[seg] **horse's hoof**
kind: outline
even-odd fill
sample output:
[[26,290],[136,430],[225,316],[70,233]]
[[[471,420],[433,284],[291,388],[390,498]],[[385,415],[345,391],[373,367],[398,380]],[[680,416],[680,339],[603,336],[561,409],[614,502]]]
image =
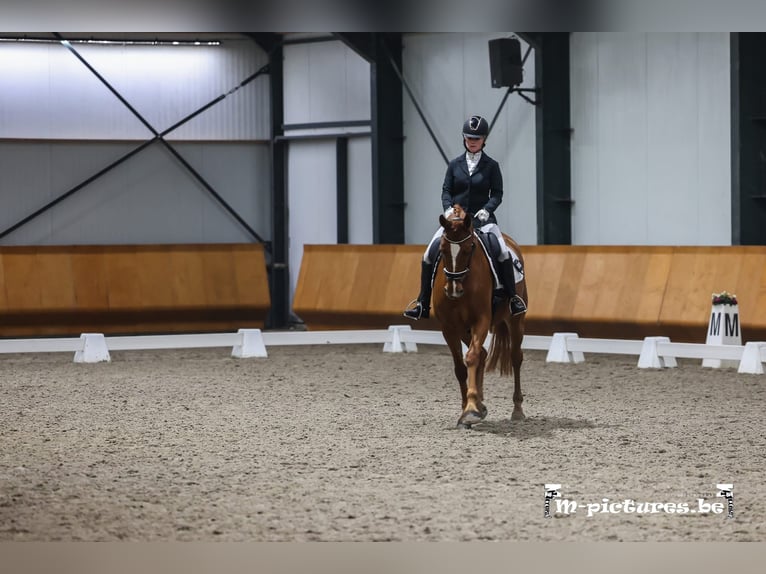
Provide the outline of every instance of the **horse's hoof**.
[[486,416],[485,412],[483,417],[482,414],[476,411],[472,410],[464,413],[460,418],[458,422],[469,426],[476,423],[480,422]]
[[471,430],[472,426],[471,424],[468,424],[458,421],[456,428],[459,429]]
[[482,420],[486,418],[488,411],[487,407],[486,406],[482,404],[480,408],[480,415]]
[[513,411],[511,418],[512,421],[517,421],[524,420],[527,418],[526,417],[523,412],[519,411]]

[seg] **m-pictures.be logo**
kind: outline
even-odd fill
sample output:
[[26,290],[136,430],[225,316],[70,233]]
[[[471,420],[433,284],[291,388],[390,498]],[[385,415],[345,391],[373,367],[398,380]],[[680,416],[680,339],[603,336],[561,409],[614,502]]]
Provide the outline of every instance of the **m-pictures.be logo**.
[[545,492],[544,515],[545,518],[550,518],[550,504],[552,499],[562,497],[559,491],[561,488],[561,484],[548,483],[544,485],[545,487]]
[[729,483],[730,484],[717,484],[716,487],[718,490],[717,497],[721,497],[726,498],[728,510],[727,514],[727,518],[733,518],[734,514],[733,493],[733,484]]
[[[561,497],[561,484],[545,483],[544,518],[550,518],[552,502],[555,501],[553,514],[576,514],[578,509],[586,511],[587,517],[591,517],[595,514],[614,514],[618,513],[639,514],[692,514],[696,513],[705,514],[711,513],[720,515],[724,510],[724,503],[709,503],[703,498],[697,498],[696,505],[685,502],[638,502],[630,498],[622,500],[611,501],[607,498],[602,498],[600,502],[592,503],[583,503]],[[727,499],[727,518],[733,518],[734,514],[733,491],[733,484],[729,483],[715,485],[717,489],[716,496]]]

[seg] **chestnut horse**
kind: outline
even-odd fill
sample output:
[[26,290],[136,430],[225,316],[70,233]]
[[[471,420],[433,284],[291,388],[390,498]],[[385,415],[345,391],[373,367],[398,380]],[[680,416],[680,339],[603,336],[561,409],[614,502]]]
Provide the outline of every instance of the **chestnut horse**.
[[[492,305],[494,285],[490,263],[473,226],[473,216],[457,206],[449,220],[440,214],[439,222],[444,229],[440,244],[440,257],[433,284],[433,308],[454,361],[454,371],[459,383],[462,397],[462,412],[457,423],[459,427],[469,428],[486,417],[487,409],[483,402],[483,381],[485,370],[489,372],[499,368],[500,375],[509,375],[513,372],[514,384],[512,421],[525,418],[522,408],[523,396],[521,391],[520,368],[523,360],[522,343],[524,332],[524,313],[511,317],[507,297],[499,304],[493,318]],[[505,236],[506,243],[518,257],[523,266],[523,258],[518,245],[510,238]],[[517,293],[527,302],[528,298],[525,280],[516,283]],[[488,354],[483,346],[489,332],[494,333]],[[461,341],[468,347],[465,359],[462,355]]]

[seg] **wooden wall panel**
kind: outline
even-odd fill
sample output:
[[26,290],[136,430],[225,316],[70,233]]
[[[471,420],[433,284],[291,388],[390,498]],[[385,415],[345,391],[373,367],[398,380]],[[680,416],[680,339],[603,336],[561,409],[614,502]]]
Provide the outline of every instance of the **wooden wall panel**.
[[[135,247],[125,247],[118,250],[104,252],[106,267],[106,275],[108,290],[110,310],[123,309],[141,309],[142,299],[142,285],[144,281],[152,282],[156,281],[155,277],[150,277],[148,272],[143,271],[137,260]],[[151,290],[147,288],[147,293],[154,295]]]
[[[261,326],[271,305],[262,246],[233,244],[229,245],[0,247],[0,336],[67,334],[85,329],[106,332],[155,332]],[[527,246],[523,248],[530,299],[526,332],[540,335],[568,329],[585,336],[632,338],[650,335],[666,335],[675,340],[704,341],[712,291],[727,290],[738,294],[743,340],[766,340],[766,247]],[[418,293],[423,245],[323,245],[305,247],[293,307],[310,328],[375,328],[408,323],[400,313]],[[412,323],[414,328],[439,329],[436,319]]]
[[641,297],[637,311],[637,319],[648,323],[658,323],[666,290],[667,279],[672,261],[672,250],[668,248],[656,248],[644,255],[645,271],[642,284],[635,286],[641,291]]
[[170,259],[171,279],[168,283],[172,294],[172,307],[177,308],[204,307],[207,303],[205,294],[203,274],[202,252],[188,249],[184,247],[175,247],[169,252]]
[[71,255],[72,277],[75,298],[74,307],[77,309],[103,312],[109,308],[109,287],[107,277],[107,259],[104,254],[104,249],[98,246],[73,248]]
[[[409,321],[402,316],[405,305],[417,296],[420,283],[420,264],[424,247],[415,245],[306,245],[293,300],[293,309],[312,329],[363,328],[384,328],[391,324],[399,324]],[[438,323],[434,319],[418,322],[421,328],[438,329]]]
[[236,289],[236,296],[234,300],[241,304],[249,306],[259,306],[270,299],[269,285],[265,273],[266,265],[264,252],[261,245],[241,245],[235,244],[230,247],[231,251],[227,255],[232,259]]
[[175,303],[173,291],[173,284],[176,279],[172,259],[172,251],[144,246],[137,246],[132,250],[120,255],[119,265],[115,265],[114,272],[110,275],[109,286],[109,294],[118,294],[122,297],[111,296],[110,308],[119,309],[125,306],[129,308],[139,308],[143,304],[150,303],[155,309],[172,309]]
[[75,300],[71,257],[69,253],[41,251],[35,255],[35,262],[36,280],[40,285],[40,308],[47,310],[55,310],[70,309],[75,305]]
[[29,310],[35,310],[41,308],[42,304],[41,295],[41,285],[38,278],[34,251],[22,248],[4,254],[3,263],[5,271],[6,294],[8,309]]
[[205,252],[202,261],[202,287],[204,291],[204,299],[208,305],[224,307],[233,306],[237,303],[237,286],[234,266],[235,262],[233,256],[222,257],[214,252]]
[[674,326],[686,332],[686,338],[691,338],[693,333],[698,333],[701,325],[706,325],[709,318],[711,293],[726,290],[738,296],[743,337],[748,337],[748,333],[757,338],[761,332],[766,336],[766,308],[759,308],[757,278],[763,275],[761,271],[766,260],[766,248],[734,246],[730,247],[675,247],[673,262],[669,275],[660,321],[663,327]]
[[[385,310],[395,313],[402,313],[407,304],[417,297],[419,289],[423,248],[417,247],[413,255],[413,246],[403,245],[396,245],[392,255],[392,264],[389,279],[385,284],[385,300],[388,305]],[[409,320],[402,317],[405,321]]]
[[536,316],[542,319],[552,319],[555,315],[555,296],[563,274],[566,255],[563,249],[554,248],[544,257],[535,256],[534,252],[528,253],[524,249],[525,266],[526,270],[525,275],[530,296],[530,306],[534,306]]
[[764,280],[766,280],[766,252],[756,252],[750,251],[742,255],[742,262],[737,280],[737,289],[735,293],[738,297],[740,302],[739,306],[742,317],[766,316],[766,308],[762,304],[766,304],[766,294]]
[[[530,298],[527,325],[527,333],[548,335],[561,330],[574,331],[585,337],[639,338],[652,335],[665,335],[680,341],[702,342],[705,338],[712,291],[728,290],[739,296],[743,340],[766,340],[766,247],[585,246],[522,246]],[[400,315],[406,304],[418,294],[422,246],[364,245],[306,246],[294,302],[294,310],[312,329],[331,328],[372,328],[409,322]],[[438,329],[438,323],[434,319],[411,323],[413,328]]]
[[6,312],[8,308],[8,304],[7,299],[6,290],[5,271],[3,257],[3,255],[0,251],[0,313]]
[[262,245],[240,244],[216,244],[212,245],[141,245],[99,246],[0,247],[0,336],[69,335],[90,331],[109,333],[229,331],[242,327],[261,328],[271,307],[264,252]]

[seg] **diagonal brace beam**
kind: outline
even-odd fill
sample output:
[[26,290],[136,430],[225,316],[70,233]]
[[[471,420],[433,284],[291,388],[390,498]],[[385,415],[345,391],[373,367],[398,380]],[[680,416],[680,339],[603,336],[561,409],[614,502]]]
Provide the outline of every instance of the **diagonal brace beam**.
[[115,167],[148,147],[155,142],[160,141],[171,153],[240,224],[258,241],[264,244],[268,250],[269,245],[210,185],[163,137],[168,134],[246,85],[262,74],[269,72],[269,64],[265,65],[255,73],[246,78],[228,92],[220,95],[162,132],[158,132],[138,111],[134,109],[126,99],[104,78],[58,33],[53,34],[75,55],[155,136],[128,152],[93,175],[10,227],[0,232],[0,239],[11,233],[81,189],[85,187]]

